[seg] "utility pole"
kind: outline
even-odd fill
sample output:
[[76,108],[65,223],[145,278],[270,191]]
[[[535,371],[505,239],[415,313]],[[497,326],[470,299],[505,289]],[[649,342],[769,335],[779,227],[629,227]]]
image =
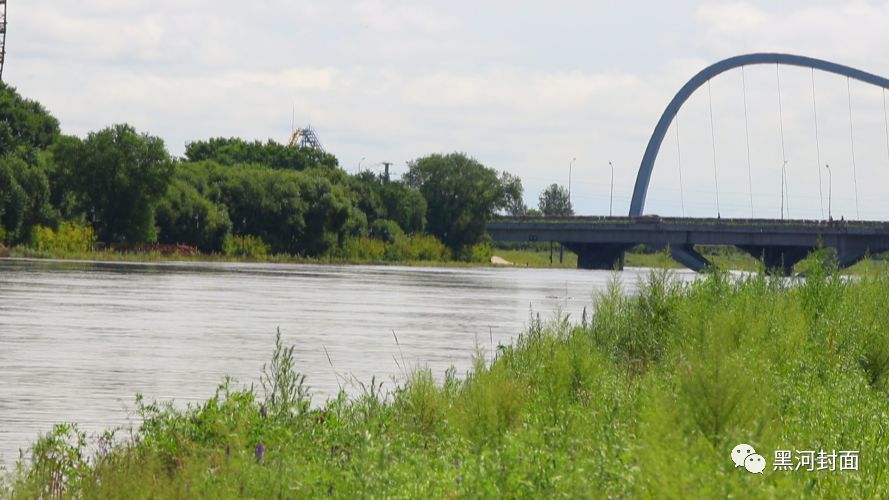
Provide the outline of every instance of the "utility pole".
[[568,190],[568,198],[569,204],[570,206],[571,198],[571,189],[572,169],[574,161],[576,161],[576,157],[573,157],[571,161],[569,163],[569,169]]

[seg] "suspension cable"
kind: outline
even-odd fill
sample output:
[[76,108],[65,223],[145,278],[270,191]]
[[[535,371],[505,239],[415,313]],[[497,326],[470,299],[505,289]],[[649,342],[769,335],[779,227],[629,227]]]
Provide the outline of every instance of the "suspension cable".
[[821,218],[824,219],[823,190],[822,182],[821,161],[820,140],[819,133],[815,86],[814,68],[811,68],[812,96],[814,116],[815,134],[817,161],[816,168],[818,172],[819,190],[819,197],[821,212]]
[[681,204],[682,216],[685,217],[684,200],[684,193],[682,173],[681,151],[680,140],[679,118],[678,113],[675,120],[676,128],[677,157],[678,159],[679,181],[680,185],[680,200]]
[[744,112],[745,124],[746,147],[747,151],[748,181],[748,186],[750,202],[751,218],[754,218],[754,209],[752,189],[752,172],[750,148],[749,126],[746,85],[746,80],[744,66],[742,66],[741,69],[743,93]]
[[853,185],[855,193],[856,216],[860,221],[860,214],[858,197],[857,178],[857,171],[855,155],[854,134],[851,94],[850,78],[847,76],[847,89],[849,113],[850,135],[851,154],[853,171]]
[[715,190],[716,196],[717,214],[718,218],[721,218],[721,213],[719,201],[719,193],[718,178],[716,149],[714,123],[713,118],[712,95],[711,85],[710,80],[707,81],[708,87],[709,113],[710,115],[711,141],[713,155],[714,177]]
[[787,186],[787,181],[786,170],[787,162],[783,124],[783,114],[780,82],[779,65],[776,63],[776,69],[777,91],[779,110],[779,129],[780,133],[782,154],[781,179],[781,217],[783,220],[785,213],[785,205],[787,216],[789,219],[789,190]]

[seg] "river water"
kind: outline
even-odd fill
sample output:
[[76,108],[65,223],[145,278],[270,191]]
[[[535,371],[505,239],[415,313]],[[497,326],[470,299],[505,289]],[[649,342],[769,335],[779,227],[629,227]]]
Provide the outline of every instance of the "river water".
[[[390,389],[412,367],[429,367],[439,379],[451,365],[464,375],[478,346],[489,355],[500,344],[508,344],[526,327],[532,310],[546,320],[560,310],[578,320],[596,292],[605,288],[613,272],[511,268],[441,268],[243,264],[149,264],[0,260],[0,465],[10,465],[38,436],[60,422],[75,422],[91,434],[111,427],[131,425],[135,396],[139,392],[148,400],[174,400],[177,405],[206,400],[227,374],[243,385],[256,384],[264,362],[269,361],[278,327],[286,344],[296,345],[296,368],[306,375],[316,404],[335,394],[341,386],[354,395],[359,390],[353,379],[368,384],[374,375]],[[627,291],[632,291],[648,270],[633,269],[617,274]]]

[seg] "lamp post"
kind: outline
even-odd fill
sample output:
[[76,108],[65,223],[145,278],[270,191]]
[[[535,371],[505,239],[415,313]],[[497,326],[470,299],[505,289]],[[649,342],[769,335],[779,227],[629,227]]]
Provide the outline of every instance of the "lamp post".
[[361,171],[361,163],[367,158],[363,157],[362,157],[359,162],[358,165],[358,173],[362,172]]
[[832,219],[831,207],[832,191],[832,173],[830,169],[829,164],[826,164],[825,166],[827,170],[829,178],[829,198],[828,209],[829,221],[833,220]]
[[783,221],[785,214],[785,184],[787,160],[784,160],[782,165],[781,176],[781,218]]
[[613,216],[613,192],[614,174],[614,170],[613,163],[610,161],[608,161],[611,171],[610,193],[609,210],[609,216]]
[[569,169],[568,190],[568,198],[569,204],[570,206],[571,198],[571,188],[572,170],[573,164],[576,160],[576,157],[573,157],[569,163]]

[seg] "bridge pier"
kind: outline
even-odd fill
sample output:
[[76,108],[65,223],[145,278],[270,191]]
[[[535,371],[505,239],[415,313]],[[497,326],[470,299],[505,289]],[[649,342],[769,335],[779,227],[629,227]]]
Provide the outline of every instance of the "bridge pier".
[[790,246],[767,246],[739,245],[738,247],[747,252],[755,258],[762,260],[768,272],[780,272],[786,275],[790,275],[795,265],[806,257],[813,249],[812,247]]
[[565,246],[578,255],[578,269],[597,270],[622,270],[624,266],[624,260],[625,252],[630,246],[623,244],[595,243],[564,243]]
[[695,250],[694,245],[679,245],[670,247],[670,252],[673,259],[690,269],[696,272],[699,272],[711,265],[708,259]]

